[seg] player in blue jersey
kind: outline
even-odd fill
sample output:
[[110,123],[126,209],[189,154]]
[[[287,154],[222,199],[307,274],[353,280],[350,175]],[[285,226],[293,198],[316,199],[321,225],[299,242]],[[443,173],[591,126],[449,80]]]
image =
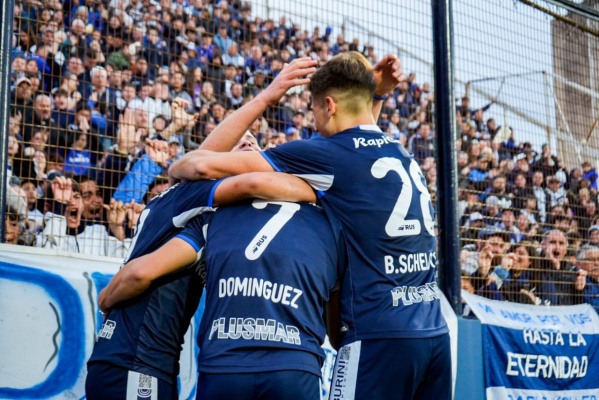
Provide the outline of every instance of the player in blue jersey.
[[[107,315],[88,365],[86,391],[88,399],[127,399],[140,393],[154,392],[158,399],[177,399],[178,360],[184,335],[201,297],[204,282],[198,271],[189,269],[151,281],[144,277],[138,277],[138,285],[145,285],[147,292],[115,307],[119,299],[109,294],[123,285],[118,274],[101,294],[98,302]],[[285,176],[262,177],[257,174],[246,174],[233,179],[180,183],[170,188],[151,201],[141,214],[128,259],[129,263],[145,263],[144,255],[155,251],[163,244],[175,237],[180,246],[190,247],[197,253],[204,244],[204,238],[199,234],[191,234],[182,230],[192,218],[205,212],[214,210],[214,206],[228,203],[248,197],[254,197],[297,200],[297,182],[290,183]],[[160,255],[176,261],[182,257],[182,252],[171,251]],[[149,263],[152,274],[160,274],[160,269]],[[123,286],[130,293],[134,288],[128,284]]]
[[[220,399],[288,399],[292,400],[319,399],[319,385],[324,354],[322,347],[326,331],[323,319],[324,305],[329,299],[329,293],[337,281],[337,267],[343,253],[338,234],[333,232],[321,209],[309,204],[281,203],[274,204],[256,201],[250,205],[238,205],[221,208],[212,217],[207,231],[206,258],[206,304],[198,339],[200,345],[198,393],[197,400]],[[244,221],[233,226],[230,221]]]
[[[87,399],[127,399],[139,396],[161,399],[177,399],[177,387],[178,361],[183,338],[202,293],[203,279],[195,270],[184,270],[171,275],[149,280],[144,277],[138,281],[138,287],[149,290],[124,302],[119,302],[118,296],[110,296],[111,292],[122,286],[121,277],[125,274],[117,274],[99,297],[100,306],[107,314],[92,355],[88,363],[88,376],[86,382]],[[140,216],[135,235],[125,262],[130,263],[144,262],[143,256],[153,252],[175,236],[179,245],[192,248],[196,253],[205,241],[200,234],[182,234],[182,230],[193,217],[212,210],[215,205],[226,204],[248,197],[284,200],[298,200],[297,193],[300,187],[295,177],[290,182],[286,176],[274,175],[268,177],[252,174],[222,181],[189,182],[175,185],[152,200]],[[289,88],[300,82],[307,71],[296,65],[279,73],[278,85],[263,92],[262,99],[281,95]],[[180,259],[180,254],[176,251],[161,255],[174,260]],[[239,150],[245,150],[247,146],[242,138],[239,144]],[[125,291],[134,295],[131,287],[125,287]],[[159,274],[159,269],[151,268],[152,273]]]
[[[417,163],[401,144],[385,135],[375,124],[382,101],[400,79],[401,71],[397,58],[388,56],[372,68],[360,53],[351,52],[335,56],[311,77],[309,88],[312,93],[316,128],[323,137],[288,143],[262,153],[238,155],[202,150],[191,152],[168,171],[174,179],[202,179],[227,176],[252,171],[283,171],[299,176],[319,190],[319,198],[329,217],[340,223],[346,240],[349,262],[341,284],[342,347],[337,358],[330,398],[383,399],[451,399],[451,362],[448,329],[440,308],[440,292],[435,281],[437,261],[433,211],[424,178]],[[213,132],[203,148],[222,151],[223,138],[227,138],[229,147],[238,138],[243,125]],[[237,120],[249,119],[263,111],[257,103],[250,103],[231,116]]]
[[[345,255],[339,245],[339,231],[333,231],[320,208],[306,203],[269,202],[256,200],[251,202],[219,208],[214,215],[197,217],[188,225],[181,235],[195,237],[207,230],[205,253],[207,297],[198,339],[200,345],[199,372],[197,399],[277,399],[302,400],[319,398],[319,385],[324,354],[321,346],[325,337],[324,306],[337,280],[339,260]],[[149,280],[162,279],[155,274],[170,276],[196,260],[194,247],[175,238],[155,252],[127,265],[119,274],[120,288],[110,293],[121,301],[130,297],[130,290],[138,291],[138,280],[130,277],[142,276]],[[304,189],[303,199],[316,201],[316,196],[310,187],[300,180],[297,195]],[[178,258],[164,257],[175,252]]]

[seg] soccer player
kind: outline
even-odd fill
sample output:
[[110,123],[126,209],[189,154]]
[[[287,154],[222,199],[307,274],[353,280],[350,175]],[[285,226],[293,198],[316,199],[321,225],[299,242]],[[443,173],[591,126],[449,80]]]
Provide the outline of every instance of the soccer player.
[[[214,215],[196,217],[181,233],[180,237],[199,237],[207,229],[205,252],[207,298],[198,339],[200,345],[199,376],[197,399],[318,399],[320,379],[324,353],[321,347],[325,336],[324,305],[329,299],[329,293],[337,282],[339,260],[344,256],[339,244],[339,231],[335,234],[320,208],[312,204],[256,201],[219,208]],[[119,287],[106,296],[112,302],[114,297],[123,302],[140,289],[139,281],[158,281],[163,276],[171,276],[196,261],[196,250],[192,245],[176,237],[157,250],[126,265],[115,278],[119,280]],[[316,201],[316,195],[306,183],[300,180],[297,193],[307,190],[303,198]]]
[[[158,279],[140,278],[136,287],[122,284],[122,274],[117,274],[99,297],[100,308],[107,315],[88,365],[88,376],[86,382],[87,399],[127,399],[142,396],[163,399],[177,399],[178,359],[184,335],[202,294],[203,280],[196,270],[184,270]],[[256,198],[286,200],[303,200],[297,190],[310,194],[309,201],[313,196],[313,191],[306,185],[297,179],[279,174],[266,177],[255,174],[225,180],[181,183],[170,188],[152,200],[140,216],[134,238],[124,263],[133,262],[154,251],[175,236],[179,246],[190,246],[196,253],[205,242],[201,235],[182,234],[181,230],[193,217],[212,210],[215,205],[227,204],[246,198]],[[287,70],[272,89],[262,92],[264,98],[280,96],[289,88],[303,81],[296,78],[307,74],[303,69],[292,67]],[[121,293],[132,294],[130,301],[119,303],[121,299],[110,294],[120,288]],[[177,261],[182,255],[177,250],[160,256]],[[247,149],[247,141],[242,138],[239,143],[239,150]],[[159,268],[151,268],[152,273],[160,274]],[[147,151],[155,150],[153,146],[148,146]],[[148,288],[142,295],[134,296]]]
[[[435,281],[437,261],[433,211],[424,178],[417,163],[403,146],[380,131],[374,122],[382,102],[400,79],[401,69],[395,56],[387,56],[373,68],[361,54],[351,51],[334,57],[311,76],[309,85],[317,130],[323,137],[305,141],[294,141],[260,153],[248,154],[228,154],[202,150],[191,152],[171,167],[169,174],[176,179],[202,179],[227,176],[252,171],[283,171],[302,177],[318,190],[319,198],[330,219],[336,219],[341,225],[348,249],[348,264],[341,283],[341,348],[337,358],[330,398],[383,399],[449,399],[451,395],[451,363],[448,329],[440,309],[440,292]],[[213,131],[203,147],[211,150],[225,151],[224,143],[231,146],[245,127],[241,125]],[[229,118],[239,122],[249,120],[264,109],[256,102],[250,102]]]

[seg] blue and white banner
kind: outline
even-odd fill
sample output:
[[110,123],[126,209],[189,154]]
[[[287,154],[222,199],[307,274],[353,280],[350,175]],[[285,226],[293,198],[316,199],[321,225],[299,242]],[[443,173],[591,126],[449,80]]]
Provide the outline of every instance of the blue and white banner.
[[485,381],[487,400],[599,400],[599,317],[590,305],[582,305],[563,307],[551,307],[527,305],[495,301],[467,293],[462,291],[462,296],[483,325],[482,332],[484,352]]

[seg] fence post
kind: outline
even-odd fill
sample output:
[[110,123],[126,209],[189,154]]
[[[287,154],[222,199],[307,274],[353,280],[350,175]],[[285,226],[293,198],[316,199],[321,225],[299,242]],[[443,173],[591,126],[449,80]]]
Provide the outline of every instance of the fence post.
[[2,4],[0,8],[0,21],[3,21],[2,27],[0,31],[0,129],[0,243],[4,243],[5,233],[5,213],[7,202],[6,194],[8,186],[8,167],[7,162],[8,158],[7,154],[8,136],[10,89],[10,76],[12,40],[12,35],[14,7],[14,0],[2,0]]
[[460,244],[460,236],[458,216],[458,179],[455,131],[455,111],[453,79],[453,35],[452,0],[431,0],[434,50],[435,110],[435,128],[437,143],[438,167],[438,187],[437,206],[439,229],[439,281],[441,289],[457,314],[461,316],[461,284],[460,275],[461,268],[459,260]]

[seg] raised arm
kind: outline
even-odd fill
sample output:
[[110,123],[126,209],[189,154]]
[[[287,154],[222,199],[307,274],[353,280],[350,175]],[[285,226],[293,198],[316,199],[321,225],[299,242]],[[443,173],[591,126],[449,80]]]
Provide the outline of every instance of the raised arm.
[[[389,54],[379,61],[373,68],[374,77],[377,84],[375,91],[375,96],[380,97],[385,97],[391,93],[400,82],[406,79],[403,73],[400,60],[394,55]],[[372,111],[375,121],[377,121],[379,117],[384,101],[375,99],[373,101],[373,106]]]
[[230,204],[246,198],[256,198],[265,200],[299,202],[308,202],[315,203],[317,199],[314,190],[303,180],[292,175],[275,172],[268,172],[264,173],[249,173],[229,178],[225,180],[217,187],[214,197],[214,205],[218,206]]
[[295,86],[308,84],[310,80],[306,77],[314,72],[317,62],[308,57],[302,57],[294,60],[283,68],[283,69],[270,85],[247,104],[236,111],[220,123],[203,142],[199,149],[223,152],[228,152],[234,147],[251,125],[269,106],[276,105],[282,96],[291,88]]
[[169,169],[169,177],[178,180],[187,180],[214,179],[241,174],[249,172],[272,172],[273,168],[259,152],[242,152],[224,153],[198,149],[188,153],[179,160],[171,165]]
[[189,243],[179,238],[173,238],[157,250],[151,253],[135,259],[126,264],[112,279],[106,288],[101,291],[98,298],[100,309],[105,314],[116,305],[122,302],[133,298],[141,294],[148,289],[152,282],[160,277],[180,270],[190,265],[196,261],[197,257],[197,250]]

